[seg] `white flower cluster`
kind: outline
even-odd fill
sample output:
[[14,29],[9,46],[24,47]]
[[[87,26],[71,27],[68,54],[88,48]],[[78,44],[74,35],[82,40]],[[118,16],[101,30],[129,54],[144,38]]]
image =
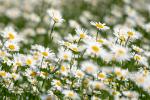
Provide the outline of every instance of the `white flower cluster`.
[[[131,0],[113,1],[117,4],[119,3],[121,6],[112,4],[109,0],[83,0],[79,1],[69,0],[32,0],[26,1],[10,0],[2,1],[0,3],[0,19],[6,18],[0,22],[0,96],[0,100],[78,100],[148,100],[150,97],[150,68],[149,64],[150,51],[149,40],[150,24],[146,22],[149,18],[144,18],[141,13],[146,13],[140,9],[147,9],[150,5],[138,0],[133,4]],[[107,5],[107,8],[102,8],[106,10],[104,18],[98,19],[101,21],[92,21],[99,17],[99,12],[94,10],[99,8],[99,4]],[[87,10],[80,12],[80,8],[84,8],[81,3],[86,4],[85,9]],[[8,24],[6,28],[2,28],[8,23],[4,21],[9,20],[12,24]],[[68,4],[76,5],[78,7],[73,8]],[[111,11],[106,11],[108,8],[109,3]],[[67,12],[69,8],[73,11]],[[105,12],[100,9],[100,13]],[[95,17],[93,13],[98,13]],[[18,33],[14,30],[21,31]],[[68,19],[73,16],[75,18]],[[11,4],[16,6],[14,8]],[[91,8],[87,7],[89,4]]]

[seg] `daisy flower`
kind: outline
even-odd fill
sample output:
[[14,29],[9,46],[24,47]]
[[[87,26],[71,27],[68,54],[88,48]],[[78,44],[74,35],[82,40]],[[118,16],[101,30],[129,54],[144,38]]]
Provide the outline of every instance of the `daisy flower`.
[[107,87],[104,85],[105,84],[99,81],[93,81],[92,83],[91,81],[92,88],[97,90],[101,89],[105,89]]
[[4,71],[0,71],[0,77],[6,78],[8,75],[8,73]]
[[132,29],[127,29],[127,34],[128,38],[133,39],[131,40],[139,39],[141,36],[141,34]]
[[103,49],[99,43],[94,41],[90,41],[92,42],[88,42],[86,46],[87,50],[86,49],[87,54],[89,54],[90,56],[90,54],[94,55],[98,55],[97,56],[101,54],[103,51]]
[[60,80],[55,80],[55,78],[52,82],[52,84],[56,89],[61,90],[62,88],[62,82],[61,84]]
[[76,31],[77,35],[81,38],[79,39],[83,39],[86,38],[87,34],[87,30],[79,28],[77,28]]
[[103,80],[106,78],[106,73],[102,72],[101,72],[97,74],[97,78]]
[[63,90],[63,94],[65,95],[65,98],[70,98],[74,100],[76,100],[80,97],[76,94],[78,93],[73,92],[75,91],[69,90]]
[[61,74],[67,76],[68,74],[69,69],[69,65],[65,63],[66,64],[62,64],[59,71],[60,71]]
[[117,66],[114,70],[114,72],[118,78],[122,77],[125,78],[128,74],[128,70],[124,70],[118,67]]
[[84,62],[81,64],[81,69],[87,73],[90,74],[95,74],[96,73],[98,69],[96,65],[91,62],[86,62],[88,61]]
[[146,58],[138,54],[135,54],[133,58],[135,59],[133,60],[135,60],[139,63],[147,67],[148,67],[148,63]]
[[120,62],[121,61],[129,60],[130,58],[130,54],[129,56],[130,52],[129,54],[129,49],[125,47],[119,45],[115,45],[110,49],[112,49],[113,57],[115,60]]
[[13,61],[13,66],[19,67],[17,66],[23,66],[23,59],[24,59],[22,54],[14,54],[13,57],[14,58]]
[[95,26],[97,29],[101,30],[105,30],[109,29],[108,25],[107,27],[105,23],[97,22],[95,22],[91,21],[91,23],[90,21],[91,25]]
[[15,73],[11,73],[11,75],[12,79],[17,80],[20,78],[20,75]]
[[76,52],[80,52],[79,51],[77,44],[72,44],[68,47],[73,51]]
[[11,41],[15,40],[17,37],[17,32],[15,32],[15,30],[11,27],[6,27],[3,33],[3,37]]
[[143,51],[143,49],[137,46],[133,45],[132,46],[133,50],[137,52],[138,53],[144,52]]
[[65,50],[64,48],[60,48],[59,50],[58,57],[61,59],[70,61],[72,56],[72,52],[69,50]]
[[24,58],[25,62],[24,60],[25,65],[27,65],[31,67],[33,67],[35,65],[35,61],[31,55],[28,55]]
[[48,9],[47,12],[51,19],[56,23],[62,23],[64,20],[62,17],[61,13],[59,13],[61,12],[55,9]]
[[75,77],[79,78],[83,78],[85,74],[84,73],[84,72],[80,70],[77,70],[74,72],[75,76]]
[[19,46],[16,44],[18,43],[6,41],[4,45],[5,45],[6,49],[8,49],[10,51],[19,51]]

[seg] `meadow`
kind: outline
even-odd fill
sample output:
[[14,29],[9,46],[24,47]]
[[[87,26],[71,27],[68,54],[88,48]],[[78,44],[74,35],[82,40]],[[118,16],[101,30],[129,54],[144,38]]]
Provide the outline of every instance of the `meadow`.
[[0,100],[150,100],[150,0],[0,0]]

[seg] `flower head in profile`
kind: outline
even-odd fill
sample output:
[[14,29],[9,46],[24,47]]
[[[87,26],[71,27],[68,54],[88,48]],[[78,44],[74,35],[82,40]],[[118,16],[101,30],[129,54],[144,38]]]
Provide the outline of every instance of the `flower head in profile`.
[[56,23],[62,23],[64,20],[62,17],[61,13],[59,13],[61,12],[55,9],[48,9],[47,12],[51,19]]
[[133,50],[138,53],[144,52],[143,51],[143,49],[135,45],[132,45]]
[[126,30],[127,32],[127,37],[133,40],[138,39],[141,37],[141,34],[138,32],[132,29],[127,28]]
[[107,27],[105,23],[97,22],[95,22],[91,21],[91,23],[90,21],[91,25],[95,26],[97,29],[101,30],[105,30],[109,29],[108,25]]
[[79,28],[78,29],[77,27],[76,32],[80,39],[83,39],[87,37],[87,30]]

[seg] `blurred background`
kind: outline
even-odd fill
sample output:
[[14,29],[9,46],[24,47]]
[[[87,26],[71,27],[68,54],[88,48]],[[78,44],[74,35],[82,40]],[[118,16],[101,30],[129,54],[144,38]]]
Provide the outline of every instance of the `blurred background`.
[[45,39],[45,37],[48,31],[51,26],[50,25],[51,21],[47,13],[48,8],[49,9],[56,9],[61,12],[62,16],[65,21],[61,24],[57,24],[54,30],[54,42],[56,39],[58,40],[67,35],[69,34],[67,33],[75,34],[75,28],[80,27],[81,27],[85,28],[89,30],[89,32],[94,32],[95,30],[91,26],[89,22],[92,21],[96,21],[105,22],[111,29],[108,33],[107,31],[108,36],[112,36],[113,28],[114,28],[120,25],[123,26],[127,26],[135,29],[140,32],[143,36],[142,41],[138,41],[138,45],[139,45],[146,49],[149,49],[150,40],[149,42],[150,36],[150,0],[0,0],[0,30],[2,30],[7,26],[13,26],[16,30],[26,41],[24,41],[24,45],[27,49],[30,43],[31,44],[40,44],[45,45],[48,43]]

